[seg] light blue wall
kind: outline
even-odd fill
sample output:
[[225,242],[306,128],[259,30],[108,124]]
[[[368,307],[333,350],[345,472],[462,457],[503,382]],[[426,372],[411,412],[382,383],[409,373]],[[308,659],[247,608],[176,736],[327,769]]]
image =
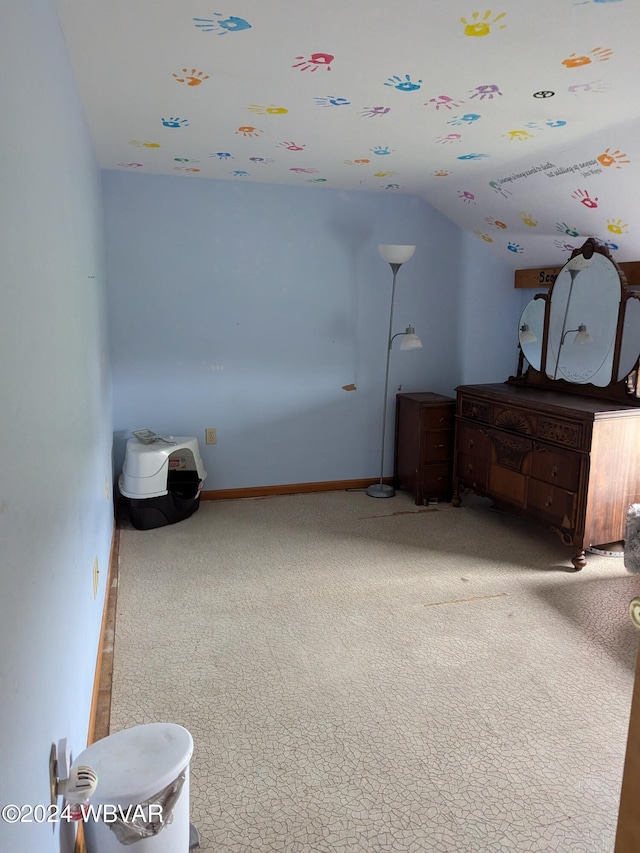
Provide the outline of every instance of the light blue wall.
[[[197,435],[208,473],[206,490],[371,477],[379,473],[382,404],[392,273],[377,251],[378,242],[417,244],[416,254],[397,274],[394,331],[413,323],[424,344],[422,351],[392,350],[387,421],[392,427],[395,390],[431,390],[451,394],[460,374],[457,334],[465,235],[419,198],[404,196],[166,177],[104,171],[109,319],[113,358],[116,467],[122,465],[124,441],[130,429],[145,427],[163,433]],[[217,428],[218,445],[204,446],[204,428]],[[392,472],[393,441],[388,442],[385,474]],[[347,393],[341,387],[353,383],[358,389]]]
[[[49,803],[48,761],[51,744],[66,735],[76,755],[85,747],[113,524],[112,502],[105,498],[105,476],[110,479],[112,431],[103,300],[101,189],[97,170],[52,0],[1,0],[0,5],[0,111],[3,117],[0,169],[0,241],[2,264],[0,327],[0,667],[0,805]],[[38,823],[10,825],[0,821],[0,850],[15,853],[47,853],[62,850],[59,827]],[[101,570],[98,598],[93,599],[92,568],[96,556]]]
[[516,373],[518,358],[518,321],[524,306],[536,291],[514,289],[514,271],[492,253],[489,247],[475,236],[465,234],[464,249],[461,260],[463,288],[461,293],[459,336],[458,341],[460,357],[460,384],[469,384],[504,382],[508,377]]

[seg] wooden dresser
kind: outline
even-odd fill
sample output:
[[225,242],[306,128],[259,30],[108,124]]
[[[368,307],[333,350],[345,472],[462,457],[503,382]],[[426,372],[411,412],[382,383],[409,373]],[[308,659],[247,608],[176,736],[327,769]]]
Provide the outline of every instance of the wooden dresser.
[[443,498],[450,501],[452,493],[452,475],[454,431],[455,400],[432,392],[397,394],[394,469],[394,488],[404,487],[415,495],[415,504],[423,504],[429,499]]
[[454,469],[454,505],[460,505],[460,494],[468,490],[492,498],[497,507],[518,516],[537,519],[556,531],[565,543],[577,549],[572,561],[577,569],[585,565],[584,548],[624,540],[628,505],[640,502],[640,408],[571,393],[506,384],[462,385],[457,388]]

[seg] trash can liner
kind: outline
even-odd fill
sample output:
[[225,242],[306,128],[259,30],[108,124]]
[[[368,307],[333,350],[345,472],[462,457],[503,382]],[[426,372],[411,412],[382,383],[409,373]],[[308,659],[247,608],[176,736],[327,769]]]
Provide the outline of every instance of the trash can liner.
[[640,574],[640,504],[632,504],[628,509],[626,523],[624,561],[625,568],[631,573],[635,573]]
[[[133,844],[143,838],[153,837],[159,834],[166,825],[171,823],[173,819],[173,810],[182,790],[187,773],[183,770],[178,777],[161,791],[142,803],[136,804],[135,813],[131,820],[126,820],[118,815],[113,822],[107,824],[121,844],[125,846]],[[149,805],[157,805],[162,807],[162,816],[154,814],[152,820],[145,820],[142,813],[146,811],[148,817],[148,809]]]

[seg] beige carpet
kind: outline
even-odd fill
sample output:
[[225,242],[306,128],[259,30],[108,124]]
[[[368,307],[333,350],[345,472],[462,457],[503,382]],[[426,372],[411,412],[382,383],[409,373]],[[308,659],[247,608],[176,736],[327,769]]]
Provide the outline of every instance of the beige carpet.
[[612,853],[637,643],[627,612],[629,600],[640,591],[640,577],[628,575],[620,558],[590,556],[582,573],[572,572],[569,550],[541,526],[508,518],[490,509],[490,502],[470,496],[461,507],[418,508],[404,492],[391,500],[373,500],[360,491],[204,503],[191,519],[158,530],[136,531],[125,522],[121,534],[112,716],[112,731],[143,722],[168,721],[185,725],[195,738],[191,788],[191,819],[201,832],[203,853],[337,853],[395,851],[442,853]]

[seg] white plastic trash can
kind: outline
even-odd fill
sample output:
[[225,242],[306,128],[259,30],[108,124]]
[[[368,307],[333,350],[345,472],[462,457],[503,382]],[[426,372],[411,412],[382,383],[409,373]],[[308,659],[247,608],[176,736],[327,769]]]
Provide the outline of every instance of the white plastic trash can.
[[[193,750],[192,735],[182,726],[165,723],[151,723],[126,729],[97,741],[75,758],[73,765],[88,765],[94,769],[98,777],[97,790],[91,798],[87,816],[83,825],[87,853],[188,853],[190,841],[189,806],[189,765]],[[163,810],[162,828],[151,836],[139,837],[135,833],[144,831],[128,824],[114,828],[113,814],[139,817],[142,810],[134,807],[141,805],[147,806],[155,803],[150,814],[157,815]],[[128,837],[126,841],[119,840],[124,832]],[[165,799],[166,807],[160,806]],[[170,815],[165,814],[169,807]]]

